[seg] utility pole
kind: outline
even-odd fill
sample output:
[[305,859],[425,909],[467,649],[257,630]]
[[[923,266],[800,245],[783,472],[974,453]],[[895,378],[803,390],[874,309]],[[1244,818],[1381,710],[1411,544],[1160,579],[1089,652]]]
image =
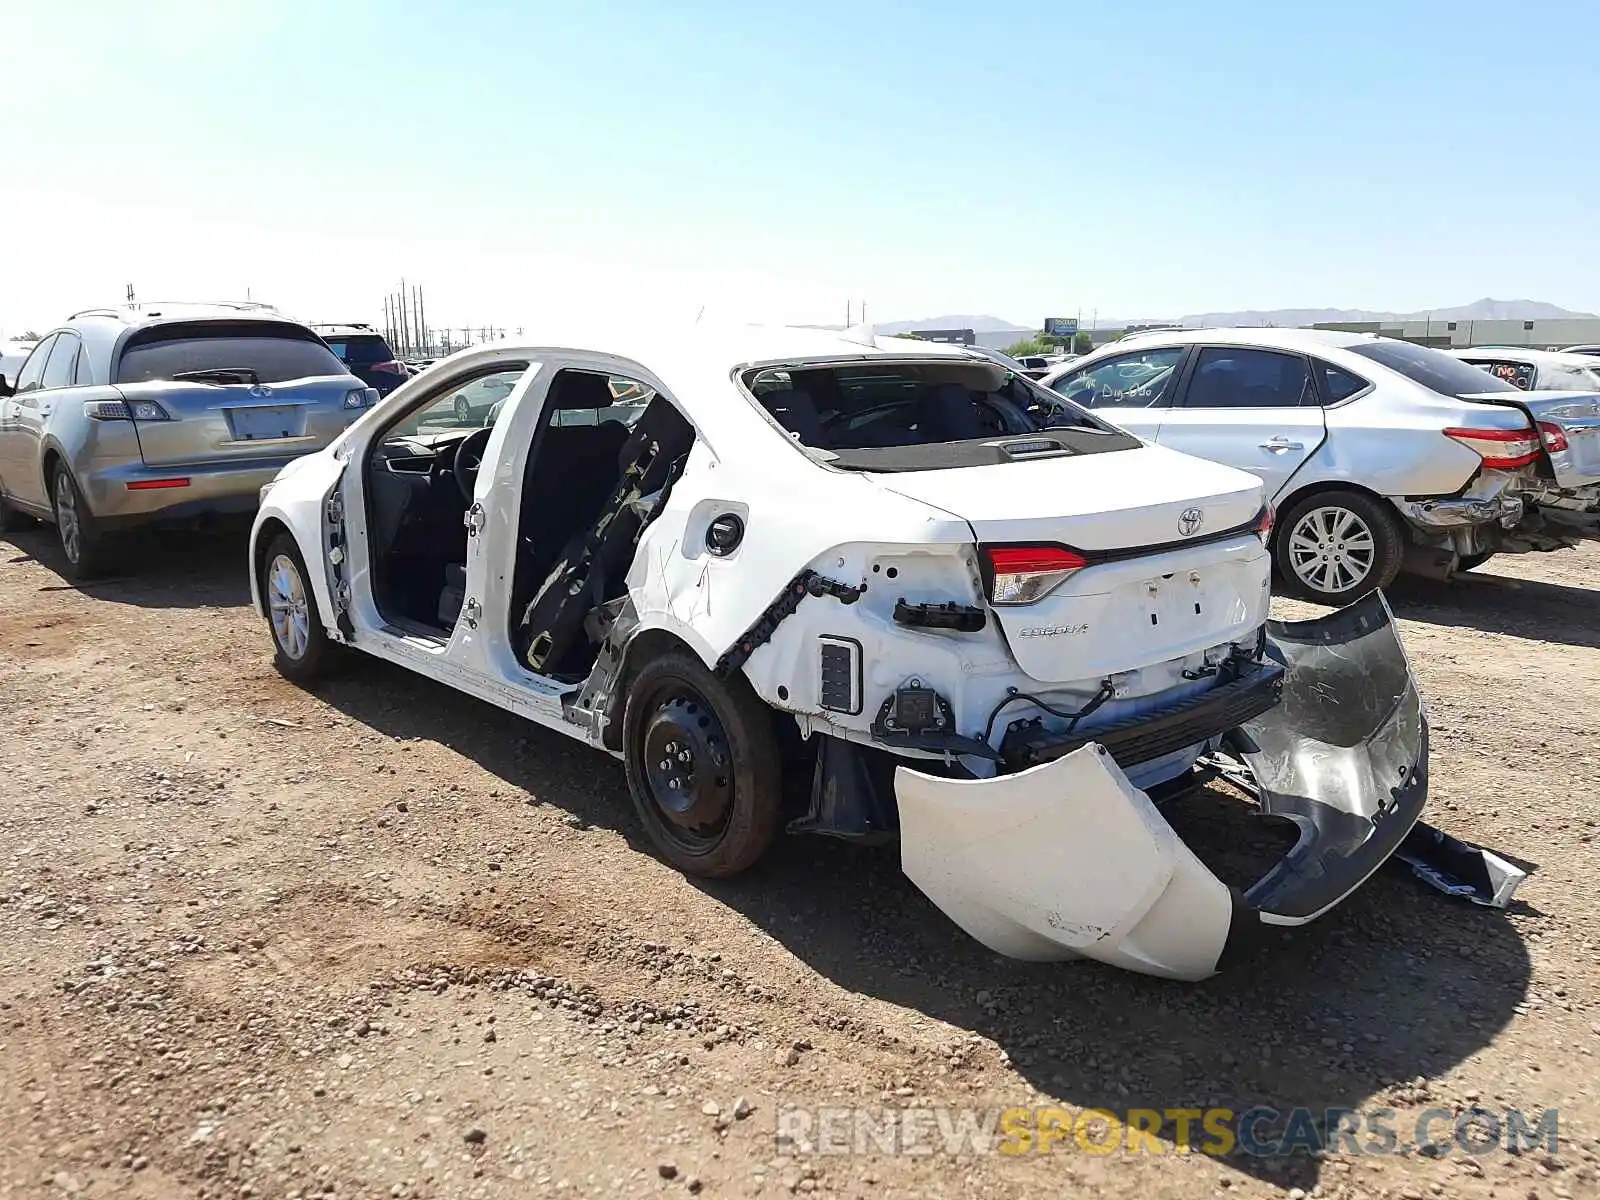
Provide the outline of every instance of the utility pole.
[[406,295],[406,283],[403,277],[400,281],[400,291],[397,297],[400,316],[400,327],[402,347],[401,354],[409,356],[410,352],[410,323],[407,312]]

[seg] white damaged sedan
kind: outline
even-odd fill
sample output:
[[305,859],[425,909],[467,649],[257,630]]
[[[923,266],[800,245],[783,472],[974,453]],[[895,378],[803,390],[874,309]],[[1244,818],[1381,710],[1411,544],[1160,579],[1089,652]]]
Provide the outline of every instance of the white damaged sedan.
[[[1428,788],[1423,707],[1381,595],[1314,622],[1268,623],[1270,514],[1254,476],[1145,443],[966,348],[807,329],[747,328],[611,334],[475,348],[438,363],[388,396],[326,450],[295,461],[264,490],[251,541],[251,587],[285,677],[309,682],[349,647],[398,664],[620,757],[640,820],[663,855],[686,873],[727,876],[752,866],[781,829],[899,842],[904,871],[953,920],[995,951],[1026,959],[1092,958],[1169,978],[1202,979],[1256,929],[1307,922],[1343,899],[1394,853],[1418,819]],[[1187,846],[1156,803],[1208,772],[1247,787],[1261,813],[1293,823],[1298,842],[1254,884],[1230,887]],[[488,426],[474,427],[453,402],[465,387],[507,388]]]

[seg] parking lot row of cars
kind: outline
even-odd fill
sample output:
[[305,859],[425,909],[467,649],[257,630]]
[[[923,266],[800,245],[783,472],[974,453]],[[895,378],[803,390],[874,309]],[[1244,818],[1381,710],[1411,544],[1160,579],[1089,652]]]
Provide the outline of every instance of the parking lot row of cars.
[[[1309,331],[1159,331],[1068,363],[1045,386],[970,348],[813,329],[596,330],[452,355],[381,397],[334,364],[328,341],[269,312],[86,313],[52,335],[35,383],[5,399],[8,420],[29,403],[29,425],[0,425],[0,480],[9,510],[53,520],[79,573],[96,565],[109,511],[152,516],[158,496],[249,479],[227,504],[256,510],[248,552],[251,592],[285,677],[309,683],[355,650],[417,672],[621,759],[639,820],[665,858],[694,875],[728,876],[754,865],[781,829],[899,843],[905,872],[956,922],[995,951],[1025,958],[1093,957],[1139,971],[1194,980],[1263,930],[1314,920],[1410,843],[1428,793],[1427,732],[1421,700],[1379,588],[1419,549],[1449,557],[1570,544],[1600,523],[1599,392],[1523,390],[1477,366],[1403,342]],[[1301,831],[1293,849],[1253,883],[1222,879],[1162,817],[1160,800],[1220,774]],[[1267,619],[1274,557],[1289,581],[1349,607],[1290,625]]]

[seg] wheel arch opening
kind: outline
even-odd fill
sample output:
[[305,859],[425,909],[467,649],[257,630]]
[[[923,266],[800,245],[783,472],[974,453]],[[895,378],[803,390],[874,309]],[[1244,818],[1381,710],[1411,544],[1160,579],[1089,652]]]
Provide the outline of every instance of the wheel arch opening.
[[628,693],[635,677],[644,664],[668,652],[679,650],[701,657],[690,643],[664,628],[650,628],[638,632],[627,641],[619,667],[609,688],[602,741],[607,750],[619,753],[622,748],[622,719]]
[[279,534],[293,536],[286,524],[275,516],[262,521],[254,533],[254,541],[250,549],[251,567],[252,599],[259,615],[265,617],[265,576],[267,551]]

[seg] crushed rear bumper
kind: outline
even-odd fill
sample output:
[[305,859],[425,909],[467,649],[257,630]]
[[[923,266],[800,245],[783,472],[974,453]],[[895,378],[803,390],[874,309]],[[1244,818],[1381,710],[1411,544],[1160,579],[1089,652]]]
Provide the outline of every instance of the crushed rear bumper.
[[1423,706],[1386,602],[1376,594],[1320,619],[1268,625],[1268,655],[1282,668],[1280,701],[1222,735],[1228,773],[1257,796],[1260,812],[1292,821],[1300,834],[1294,848],[1256,883],[1239,892],[1221,882],[1179,837],[1146,793],[1132,786],[1109,748],[1094,741],[1014,774],[976,780],[937,777],[900,766],[895,778],[904,872],[973,937],[1001,954],[1034,961],[1086,957],[1149,974],[1193,981],[1211,975],[1228,951],[1265,927],[1304,924],[1340,902],[1394,854],[1417,821],[1427,794],[1427,726]]

